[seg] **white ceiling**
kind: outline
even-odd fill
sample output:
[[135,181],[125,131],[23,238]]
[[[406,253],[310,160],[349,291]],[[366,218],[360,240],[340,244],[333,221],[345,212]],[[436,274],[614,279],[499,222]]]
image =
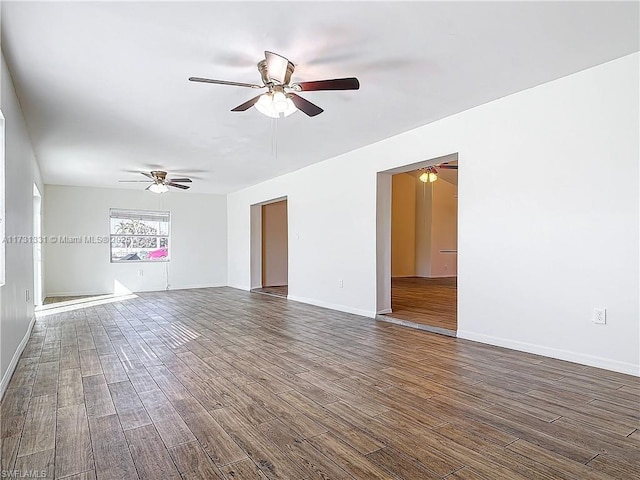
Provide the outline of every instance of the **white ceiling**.
[[[2,2],[2,47],[10,67],[46,183],[55,184],[142,188],[141,184],[119,184],[118,179],[137,179],[136,171],[160,168],[196,179],[191,191],[226,193],[340,154],[503,96],[638,51],[638,3],[587,2],[465,3],[440,2],[376,3],[342,3],[316,2],[239,3],[6,2]],[[272,147],[273,121],[252,109],[241,114],[228,111],[256,94],[256,90],[187,82],[189,75],[254,83],[259,81],[256,64],[268,49],[286,56],[297,65],[294,81],[357,76],[361,83],[360,91],[307,93],[303,96],[326,110],[313,119],[299,112],[277,123],[277,158]]]

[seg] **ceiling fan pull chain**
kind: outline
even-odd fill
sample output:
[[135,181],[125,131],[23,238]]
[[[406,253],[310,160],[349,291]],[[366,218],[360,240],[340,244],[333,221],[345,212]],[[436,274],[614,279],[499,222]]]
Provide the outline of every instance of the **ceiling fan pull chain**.
[[277,164],[278,156],[278,118],[275,118],[274,121],[274,164]]

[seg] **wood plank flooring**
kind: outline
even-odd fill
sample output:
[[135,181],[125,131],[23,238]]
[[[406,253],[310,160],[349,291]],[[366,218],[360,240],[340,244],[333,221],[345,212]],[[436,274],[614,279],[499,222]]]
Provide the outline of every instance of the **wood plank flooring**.
[[267,294],[276,296],[286,298],[288,294],[288,285],[282,286],[270,286],[259,288],[253,289],[252,292],[257,293]]
[[440,479],[640,479],[640,379],[630,376],[429,333],[263,295],[226,288],[144,293],[136,298],[97,305],[91,302],[57,314],[54,308],[41,313],[1,405],[2,471],[37,471],[41,478],[76,479]]
[[453,277],[445,278],[399,277],[392,279],[392,313],[387,316],[420,324],[441,328],[455,332],[457,328],[457,278]]

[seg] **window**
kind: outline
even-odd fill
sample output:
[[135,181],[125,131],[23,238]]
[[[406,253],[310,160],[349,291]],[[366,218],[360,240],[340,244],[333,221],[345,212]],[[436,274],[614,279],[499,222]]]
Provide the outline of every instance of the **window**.
[[134,262],[138,261],[153,262],[164,262],[169,260],[170,213],[158,211],[141,211],[110,209],[110,240],[111,262]]

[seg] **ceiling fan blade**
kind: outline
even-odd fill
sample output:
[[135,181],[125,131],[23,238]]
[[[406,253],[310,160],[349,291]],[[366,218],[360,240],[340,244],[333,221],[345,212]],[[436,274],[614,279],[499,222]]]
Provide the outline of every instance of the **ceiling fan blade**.
[[303,98],[293,93],[290,94],[292,100],[296,107],[307,115],[311,117],[315,116],[323,112],[323,109]]
[[182,189],[189,189],[190,187],[185,185],[181,185],[176,183],[170,182],[165,182],[164,184],[168,186],[174,187]]
[[191,183],[193,181],[189,178],[171,178],[173,179],[169,179],[168,182],[174,182],[172,183],[180,182],[184,183],[185,182]]
[[150,189],[153,184],[152,184],[148,186],[145,190],[150,190]]
[[235,86],[252,88],[256,89],[263,88],[264,86],[253,84],[238,82],[234,82],[221,80],[217,80],[197,77],[189,77],[189,81],[215,84]]
[[457,170],[458,169],[458,165],[454,165],[443,164],[436,166],[441,169],[453,169]]
[[287,69],[290,62],[287,58],[269,51],[265,51],[265,58],[266,60],[268,77],[271,79],[276,81],[281,84],[285,84],[287,75]]
[[231,110],[232,111],[237,111],[235,112],[241,111],[245,111],[252,107],[255,103],[257,103],[261,96],[262,95],[259,95],[255,97]]
[[147,177],[155,180],[155,179],[150,173],[146,172],[139,172],[143,175]]
[[358,79],[354,77],[345,78],[315,81],[303,82],[296,84],[300,87],[300,91],[310,91],[333,90],[358,90],[360,86]]
[[150,181],[146,180],[119,180],[120,183],[147,183]]

